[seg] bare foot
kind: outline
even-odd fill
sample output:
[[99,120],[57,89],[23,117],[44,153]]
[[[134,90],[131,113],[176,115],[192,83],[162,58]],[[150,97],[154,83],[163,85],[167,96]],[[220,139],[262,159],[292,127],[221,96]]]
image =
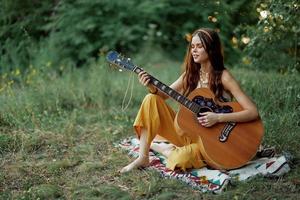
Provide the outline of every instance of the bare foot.
[[128,172],[134,169],[141,167],[147,167],[149,164],[149,158],[148,156],[146,157],[139,157],[131,163],[124,167],[120,170],[120,173],[123,173]]

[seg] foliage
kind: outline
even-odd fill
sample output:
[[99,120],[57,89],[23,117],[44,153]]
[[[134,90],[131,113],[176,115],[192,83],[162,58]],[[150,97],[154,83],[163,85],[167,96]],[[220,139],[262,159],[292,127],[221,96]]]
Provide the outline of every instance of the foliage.
[[208,2],[202,1],[195,2],[190,0],[162,1],[139,1],[135,0],[127,1],[96,1],[98,2],[82,1],[79,0],[71,3],[67,1],[59,5],[56,12],[51,21],[45,28],[53,33],[51,36],[61,38],[57,42],[61,45],[69,47],[66,54],[78,61],[83,61],[92,56],[97,55],[98,51],[105,51],[112,48],[123,51],[139,52],[145,42],[149,41],[157,46],[161,46],[167,51],[181,59],[186,46],[185,38],[185,34],[190,32],[201,26],[214,28],[218,30],[225,42],[225,51],[229,56],[234,54],[228,54],[233,50],[227,38],[232,34],[234,25],[231,20],[231,16],[237,13],[242,6],[243,1],[234,4],[230,3],[215,1]]
[[224,44],[227,63],[234,64],[239,57],[238,51],[230,42],[235,27],[240,21],[252,23],[250,18],[244,14],[249,12],[249,8],[243,6],[246,0],[238,1],[218,1],[166,0],[150,0],[140,1],[136,0],[124,1],[99,0],[53,1],[48,0],[44,1],[15,1],[1,0],[3,4],[0,20],[1,29],[0,38],[2,44],[0,67],[5,71],[16,68],[27,69],[30,65],[39,66],[41,61],[46,62],[50,61],[56,68],[70,62],[80,66],[92,58],[96,58],[99,52],[105,52],[110,49],[116,49],[121,51],[134,53],[140,52],[143,46],[151,44],[162,48],[171,56],[177,60],[182,60],[186,47],[185,35],[200,27],[210,27],[219,31]]
[[298,38],[299,32],[299,4],[296,0],[280,1],[271,0],[241,1],[212,1],[172,0],[118,1],[103,0],[93,1],[89,0],[63,1],[15,1],[1,0],[0,32],[1,52],[0,64],[2,72],[18,69],[23,71],[31,66],[37,67],[46,62],[51,62],[56,69],[71,64],[79,66],[92,59],[97,58],[98,54],[112,49],[132,53],[140,52],[145,45],[160,47],[175,60],[182,60],[186,47],[185,35],[200,27],[210,27],[219,31],[224,47],[226,63],[232,66],[242,59],[244,66],[267,70],[288,71],[299,70],[299,42]]
[[244,50],[245,54],[248,58],[248,63],[251,67],[264,70],[275,70],[281,72],[285,72],[289,71],[294,72],[300,71],[300,59],[299,55],[300,51],[300,42],[299,38],[300,28],[300,22],[299,20],[300,16],[299,11],[300,5],[298,0],[262,0],[256,1],[256,6],[257,15],[259,15],[259,19],[256,26],[244,26],[236,30],[237,32],[241,31],[245,38],[249,38],[250,42],[246,46]]
[[43,25],[48,22],[48,16],[51,15],[51,12],[54,6],[54,1],[46,0],[48,1],[28,0],[18,0],[14,1],[8,0],[1,0],[0,3],[1,4],[0,9],[0,44],[1,42],[0,51],[0,71],[7,71],[18,68],[22,68],[23,69],[29,67],[32,58],[36,55],[32,52],[36,46],[38,42],[46,37],[48,33],[42,30]]

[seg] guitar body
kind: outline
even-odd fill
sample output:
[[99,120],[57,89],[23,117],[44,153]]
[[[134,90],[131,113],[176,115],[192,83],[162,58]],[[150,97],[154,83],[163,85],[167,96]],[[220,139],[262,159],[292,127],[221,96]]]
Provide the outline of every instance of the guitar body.
[[[263,124],[259,118],[249,122],[244,122],[234,123],[234,126],[228,126],[228,123],[218,123],[211,127],[205,128],[198,122],[196,114],[192,112],[184,106],[181,106],[175,120],[175,127],[179,133],[196,134],[199,136],[200,140],[201,153],[206,163],[210,166],[216,169],[231,169],[238,168],[244,165],[254,157],[261,142],[264,132]],[[242,107],[236,102],[222,103],[214,105],[211,104],[214,94],[209,89],[201,88],[193,91],[187,98],[194,101],[198,98],[202,107],[208,109],[203,111],[204,112],[208,110],[214,112],[217,106],[217,112],[237,112],[242,110]],[[222,107],[230,109],[221,110]],[[224,133],[224,131],[229,129],[230,131]]]

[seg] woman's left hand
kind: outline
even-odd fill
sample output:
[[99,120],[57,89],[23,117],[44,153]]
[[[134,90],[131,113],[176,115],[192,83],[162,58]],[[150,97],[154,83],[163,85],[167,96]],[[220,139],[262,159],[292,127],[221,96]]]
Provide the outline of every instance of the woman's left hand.
[[213,112],[203,112],[205,113],[201,113],[201,117],[197,117],[198,120],[201,125],[205,127],[210,127],[219,122],[218,114],[217,114]]

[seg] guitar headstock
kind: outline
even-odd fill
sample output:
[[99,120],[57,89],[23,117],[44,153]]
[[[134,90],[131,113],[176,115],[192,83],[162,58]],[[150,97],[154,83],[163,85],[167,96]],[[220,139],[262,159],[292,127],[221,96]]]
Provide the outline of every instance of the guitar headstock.
[[117,66],[122,69],[125,69],[133,71],[135,67],[133,63],[132,63],[130,58],[125,58],[127,57],[123,56],[117,52],[115,51],[110,51],[109,53],[108,51],[106,58],[108,62],[112,64]]

